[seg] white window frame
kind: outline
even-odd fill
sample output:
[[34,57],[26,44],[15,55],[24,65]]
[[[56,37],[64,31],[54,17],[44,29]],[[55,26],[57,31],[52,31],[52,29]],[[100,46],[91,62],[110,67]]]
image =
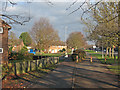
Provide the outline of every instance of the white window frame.
[[3,53],[3,48],[1,48],[0,49],[2,49],[2,52],[0,52],[1,53]]
[[1,30],[0,33],[3,33],[3,27],[0,27]]

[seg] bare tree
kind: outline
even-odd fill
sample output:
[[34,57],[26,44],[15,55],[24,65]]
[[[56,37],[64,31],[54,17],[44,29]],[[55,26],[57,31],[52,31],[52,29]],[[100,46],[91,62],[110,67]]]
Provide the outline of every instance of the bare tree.
[[47,18],[42,17],[38,20],[40,21],[35,22],[30,32],[33,39],[37,45],[36,47],[39,49],[49,49],[47,48],[51,45],[54,45],[54,43],[58,42],[60,39],[58,35],[57,31],[54,30],[54,29]]
[[86,43],[85,39],[81,32],[74,32],[70,34],[67,40],[67,44],[69,47],[76,48],[84,48]]

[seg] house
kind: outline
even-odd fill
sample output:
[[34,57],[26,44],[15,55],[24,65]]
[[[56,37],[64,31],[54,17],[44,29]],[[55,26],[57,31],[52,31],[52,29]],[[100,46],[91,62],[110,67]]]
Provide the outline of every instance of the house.
[[57,53],[64,48],[65,49],[68,47],[66,46],[50,46],[48,50],[49,53]]
[[21,40],[19,45],[13,47],[12,50],[12,51],[17,52],[21,50],[24,46],[23,40]]
[[1,63],[6,63],[8,60],[8,32],[11,28],[11,26],[6,23],[6,22],[1,19],[0,20],[0,59]]

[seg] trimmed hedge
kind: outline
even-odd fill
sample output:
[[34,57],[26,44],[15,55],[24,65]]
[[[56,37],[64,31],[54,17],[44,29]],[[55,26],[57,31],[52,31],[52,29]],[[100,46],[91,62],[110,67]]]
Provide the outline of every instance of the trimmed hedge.
[[9,52],[9,60],[33,60],[33,54],[31,53],[26,52],[24,53],[19,53]]
[[72,59],[74,62],[76,60],[76,56],[78,56],[78,60],[80,61],[84,59],[86,56],[86,52],[84,50],[78,49],[74,51],[73,50]]
[[9,58],[8,56],[9,60],[33,60],[33,55],[35,54],[29,53],[28,54],[28,50],[26,46],[25,46],[18,52],[12,52],[10,47],[9,52]]

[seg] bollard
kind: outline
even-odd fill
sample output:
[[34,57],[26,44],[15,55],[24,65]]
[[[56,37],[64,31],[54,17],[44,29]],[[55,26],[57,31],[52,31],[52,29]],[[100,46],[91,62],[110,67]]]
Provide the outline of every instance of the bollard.
[[92,55],[90,58],[90,62],[92,63]]
[[105,65],[106,63],[106,56],[105,58]]
[[76,63],[78,63],[78,56],[76,56]]

